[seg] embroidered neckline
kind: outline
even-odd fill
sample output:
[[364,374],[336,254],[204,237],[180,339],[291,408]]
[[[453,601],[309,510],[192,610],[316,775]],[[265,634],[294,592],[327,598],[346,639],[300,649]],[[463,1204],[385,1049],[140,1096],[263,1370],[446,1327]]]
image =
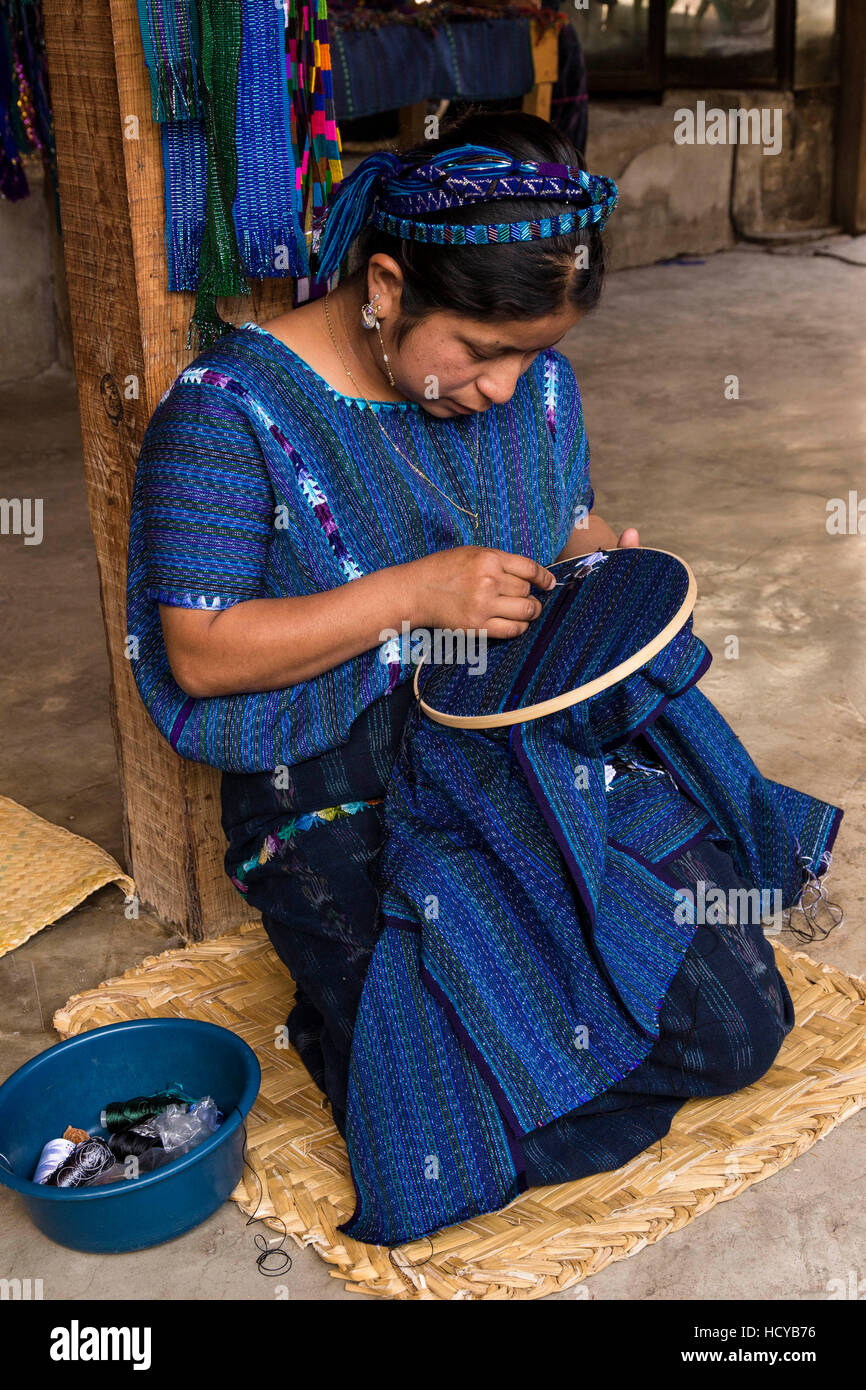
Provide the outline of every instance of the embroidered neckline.
[[376,413],[383,411],[391,411],[404,412],[421,410],[420,405],[415,402],[369,401],[365,398],[351,397],[339,391],[328,382],[288,345],[260,325],[252,321],[247,321],[240,325],[240,329],[254,332],[266,338],[276,345],[281,352],[286,354],[332,396],[336,400],[348,406],[362,410],[369,409]]

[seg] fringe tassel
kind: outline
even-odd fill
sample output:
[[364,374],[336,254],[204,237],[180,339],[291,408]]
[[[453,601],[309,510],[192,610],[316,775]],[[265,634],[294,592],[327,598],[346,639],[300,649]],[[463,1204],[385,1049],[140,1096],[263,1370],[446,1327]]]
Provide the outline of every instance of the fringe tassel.
[[[844,922],[844,911],[840,905],[831,901],[828,895],[825,881],[829,874],[832,864],[832,852],[825,850],[815,868],[808,856],[799,855],[799,861],[806,875],[806,881],[797,902],[783,914],[783,929],[789,930],[796,940],[805,943],[826,939],[829,933]],[[829,922],[819,920],[823,905],[824,914],[829,916]]]
[[216,295],[200,289],[197,295],[194,312],[189,321],[186,348],[201,351],[235,330],[235,325],[221,317],[216,306]]
[[254,278],[289,277],[296,279],[307,273],[308,268],[302,258],[294,229],[278,229],[271,225],[262,224],[257,226],[245,226],[238,230],[238,243],[241,260],[248,275]]
[[150,84],[152,115],[154,122],[194,119],[202,115],[200,68],[200,30],[195,0],[136,0],[144,57]]
[[188,57],[179,68],[173,64],[162,63],[155,69],[150,71],[152,108],[152,118],[154,122],[161,123],[171,120],[198,119],[202,113],[198,74],[194,62]]
[[166,229],[166,248],[168,267],[168,289],[173,292],[186,291],[195,291],[197,287],[199,254],[204,230],[203,221],[191,226],[183,223],[175,223]]

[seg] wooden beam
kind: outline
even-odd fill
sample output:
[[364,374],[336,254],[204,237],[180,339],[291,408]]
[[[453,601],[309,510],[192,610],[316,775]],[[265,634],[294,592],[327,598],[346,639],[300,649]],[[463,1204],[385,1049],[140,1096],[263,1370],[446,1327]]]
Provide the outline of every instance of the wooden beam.
[[[224,875],[217,772],[179,759],[154,728],[138,696],[126,650],[125,586],[128,521],[135,468],[144,428],[163,391],[193,355],[184,347],[193,296],[168,293],[159,130],[151,121],[150,96],[134,0],[44,0],[44,21],[57,145],[63,236],[89,510],[95,545],[112,681],[112,718],[122,786],[125,852],[141,901],[193,939],[221,933],[253,915]],[[268,316],[290,302],[291,282],[270,280],[256,297],[224,306],[232,318]]]
[[525,112],[536,115],[549,122],[551,116],[553,87],[558,77],[558,29],[554,26],[542,26],[534,19],[530,21],[532,54],[534,67],[535,85],[523,98],[522,108]]
[[399,108],[398,119],[399,148],[410,148],[423,141],[425,134],[425,122],[427,114],[428,102],[425,100],[409,106]]
[[836,138],[836,162],[835,183],[836,219],[846,233],[856,235],[866,231],[866,7],[861,0],[840,0],[839,39],[840,85]]

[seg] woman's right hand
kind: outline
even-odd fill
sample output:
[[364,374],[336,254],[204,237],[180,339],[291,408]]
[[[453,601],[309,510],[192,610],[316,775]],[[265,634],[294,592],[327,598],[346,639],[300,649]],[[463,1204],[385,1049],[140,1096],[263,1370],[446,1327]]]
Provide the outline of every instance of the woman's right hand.
[[384,631],[399,631],[404,620],[416,627],[486,630],[489,637],[506,638],[522,634],[540,611],[540,603],[530,593],[531,584],[545,590],[555,585],[554,575],[530,559],[498,550],[468,546],[436,552],[420,560],[391,566],[313,594],[278,598],[251,598],[214,611],[159,604],[167,656],[176,682],[190,697],[198,698],[285,689],[308,680],[384,643]]
[[528,557],[486,547],[462,546],[436,552],[405,566],[411,576],[412,612],[410,619],[414,627],[485,630],[491,638],[509,638],[521,635],[541,610],[540,602],[531,593],[531,586],[547,591],[556,585],[551,572]]

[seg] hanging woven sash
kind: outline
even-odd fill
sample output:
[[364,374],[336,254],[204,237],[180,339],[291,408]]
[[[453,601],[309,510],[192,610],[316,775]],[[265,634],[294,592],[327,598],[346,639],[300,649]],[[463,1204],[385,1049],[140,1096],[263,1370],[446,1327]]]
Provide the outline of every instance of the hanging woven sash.
[[[286,16],[282,7],[253,0],[199,0],[199,6],[169,4],[167,0],[137,0],[143,45],[150,79],[154,117],[161,119],[166,218],[165,235],[169,289],[198,291],[189,337],[196,329],[200,347],[233,328],[217,314],[216,297],[248,294],[247,277],[305,277],[308,272],[307,248],[299,217],[305,187],[296,168],[293,145],[291,95],[286,70]],[[307,67],[319,84],[321,59],[313,53]]]
[[[726,840],[745,881],[757,888],[779,890],[784,908],[799,900],[807,864],[818,865],[832,844],[842,814],[837,808],[765,779],[725,721],[696,686],[710,659],[688,620],[644,666],[576,704],[507,727],[449,728],[418,710],[411,718],[386,798],[382,864],[382,929],[369,968],[353,1037],[347,1108],[347,1139],[358,1204],[345,1232],[369,1243],[396,1244],[506,1204],[526,1185],[522,1139],[615,1085],[646,1057],[658,1035],[659,1009],[696,929],[693,917],[677,911],[679,885],[666,866],[689,844],[712,833]],[[623,549],[541,597],[542,614],[523,637],[488,644],[483,674],[467,663],[429,666],[420,683],[429,708],[458,715],[531,709],[593,682],[652,640],[683,605],[682,566],[662,552]],[[657,802],[661,819],[649,827],[610,804],[604,756],[639,735],[653,747],[671,790]]]
[[161,127],[166,219],[165,240],[168,271],[168,290],[173,291],[195,291],[198,281],[199,258],[205,221],[207,185],[207,152],[202,121],[197,120],[165,121]]
[[200,0],[201,54],[205,138],[207,146],[207,191],[205,220],[200,252],[196,302],[190,325],[190,336],[195,325],[200,348],[232,330],[233,326],[221,318],[216,307],[217,297],[249,294],[249,287],[244,277],[232,215],[232,208],[237,189],[236,106],[242,34],[242,12],[240,0]]
[[290,276],[297,278],[308,274],[307,252],[296,203],[296,167],[291,134],[290,98],[285,73],[285,23],[282,7],[261,4],[261,0],[242,0],[243,41],[240,57],[236,115],[237,191],[232,210],[241,260],[250,277]]

